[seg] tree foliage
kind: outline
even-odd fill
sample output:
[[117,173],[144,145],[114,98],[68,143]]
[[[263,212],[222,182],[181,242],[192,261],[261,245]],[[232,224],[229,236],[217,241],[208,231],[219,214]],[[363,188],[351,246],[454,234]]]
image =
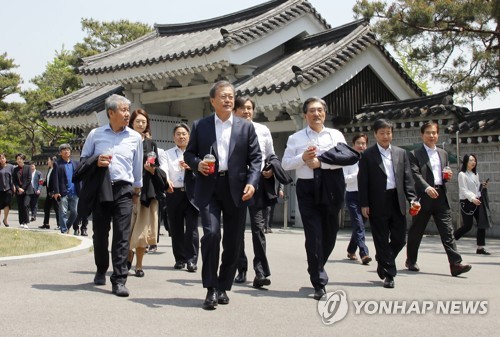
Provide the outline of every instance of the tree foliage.
[[[54,59],[48,63],[43,73],[30,80],[37,88],[20,91],[21,77],[12,71],[16,66],[14,60],[7,58],[7,54],[0,54],[0,152],[6,152],[9,160],[15,153],[24,152],[30,157],[41,152],[41,145],[54,146],[61,142],[65,142],[76,136],[69,131],[49,125],[41,116],[41,113],[47,109],[47,102],[69,94],[82,87],[82,80],[75,70],[78,65],[80,58],[95,55],[136,39],[153,30],[150,26],[140,23],[135,23],[124,20],[116,22],[101,22],[90,19],[82,19],[82,28],[87,34],[82,43],[77,43],[72,50],[63,49],[56,51]],[[20,93],[26,103],[5,103],[4,98],[13,93]]]
[[500,0],[406,0],[384,1],[357,0],[354,10],[357,16],[375,20],[374,28],[384,42],[389,44],[397,51],[402,52],[410,47],[409,60],[419,62],[425,66],[422,70],[424,75],[430,75],[433,80],[441,83],[446,87],[454,86],[455,92],[467,96],[476,96],[482,99],[500,88]]
[[81,21],[83,31],[87,32],[87,35],[82,43],[77,43],[74,47],[74,52],[77,57],[80,58],[91,56],[107,51],[134,40],[152,31],[153,29],[150,25],[137,22],[131,22],[127,20],[114,21],[110,22],[101,22],[91,19],[83,18]]

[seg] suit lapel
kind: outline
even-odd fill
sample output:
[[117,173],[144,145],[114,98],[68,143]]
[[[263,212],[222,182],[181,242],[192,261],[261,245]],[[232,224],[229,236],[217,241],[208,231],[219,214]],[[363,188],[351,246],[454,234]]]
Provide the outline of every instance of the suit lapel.
[[396,181],[396,186],[397,184],[397,179],[396,174],[398,171],[398,167],[400,163],[401,159],[399,154],[400,153],[395,151],[394,147],[391,146],[391,155],[393,163],[394,176]]
[[[434,184],[434,180],[432,168],[428,154],[424,146],[422,146],[420,150],[418,152],[419,158],[418,159],[425,163],[427,170],[427,171],[424,177],[426,181],[430,184]],[[433,179],[429,179],[430,176]],[[428,181],[431,180],[433,181]]]
[[206,129],[208,130],[207,139],[210,145],[209,150],[208,152],[212,154],[218,159],[219,157],[218,152],[216,135],[215,126],[215,115],[211,115],[208,119],[209,127]]
[[233,116],[233,124],[231,129],[231,133],[229,145],[228,158],[230,158],[233,151],[235,147],[237,140],[237,135],[241,135],[240,131],[242,120]]

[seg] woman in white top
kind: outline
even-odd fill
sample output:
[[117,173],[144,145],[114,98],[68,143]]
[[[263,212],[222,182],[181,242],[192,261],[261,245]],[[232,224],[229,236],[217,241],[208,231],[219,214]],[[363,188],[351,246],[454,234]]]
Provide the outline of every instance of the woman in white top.
[[459,195],[463,225],[454,232],[455,239],[458,240],[472,228],[474,217],[478,226],[477,231],[477,248],[476,253],[479,254],[490,255],[490,253],[485,250],[485,230],[487,229],[480,225],[479,214],[482,201],[481,196],[481,189],[487,187],[487,182],[485,182],[481,185],[476,169],[477,165],[477,157],[473,154],[466,154],[463,159],[461,170],[458,175]]

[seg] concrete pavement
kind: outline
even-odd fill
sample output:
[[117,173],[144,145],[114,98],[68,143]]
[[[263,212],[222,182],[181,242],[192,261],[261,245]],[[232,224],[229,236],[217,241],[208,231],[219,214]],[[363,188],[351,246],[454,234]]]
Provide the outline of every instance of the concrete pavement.
[[[129,298],[120,298],[111,294],[108,271],[107,286],[96,286],[92,283],[95,270],[92,251],[88,247],[65,254],[35,257],[23,262],[0,259],[0,315],[2,323],[0,336],[142,336],[146,335],[167,336],[316,336],[328,334],[334,336],[378,336],[387,335],[422,336],[468,336],[472,334],[483,336],[496,336],[500,328],[498,317],[500,306],[500,292],[497,287],[500,276],[500,240],[487,239],[487,247],[492,256],[475,255],[475,238],[465,238],[457,242],[464,261],[473,265],[472,271],[460,277],[451,277],[446,257],[438,236],[424,236],[418,261],[421,270],[418,274],[404,269],[405,250],[397,259],[399,269],[395,289],[384,289],[377,276],[375,263],[364,266],[346,259],[346,249],[350,236],[349,230],[340,230],[335,249],[326,267],[330,280],[327,291],[332,292],[342,290],[347,296],[348,311],[345,319],[326,326],[318,313],[318,303],[312,299],[313,290],[309,282],[302,229],[287,229],[274,229],[274,233],[267,235],[272,284],[265,291],[252,288],[253,271],[248,272],[248,283],[234,286],[229,293],[230,304],[226,306],[219,305],[215,311],[204,311],[201,307],[206,293],[201,284],[200,271],[193,273],[174,269],[170,238],[166,235],[161,236],[158,252],[146,256],[144,260],[145,278],[129,277],[127,285],[131,292]],[[487,314],[456,314],[436,313],[436,307],[447,302],[461,303],[482,301],[487,307]],[[401,309],[393,314],[379,314],[376,307],[388,302],[406,305],[403,314]],[[432,303],[434,310],[429,310],[424,314],[409,310],[409,305],[415,301]],[[247,255],[251,258],[251,235],[249,230],[245,232]],[[371,234],[367,234],[367,239],[371,255],[375,254]],[[17,227],[17,214],[9,216],[12,227]]]

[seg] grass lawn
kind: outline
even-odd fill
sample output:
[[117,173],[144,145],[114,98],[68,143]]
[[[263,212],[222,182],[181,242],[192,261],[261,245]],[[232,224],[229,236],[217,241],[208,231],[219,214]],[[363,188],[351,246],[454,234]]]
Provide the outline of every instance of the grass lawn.
[[75,247],[79,245],[81,241],[78,239],[71,236],[60,235],[56,233],[47,233],[20,229],[8,228],[0,228],[0,257],[25,255],[39,253],[65,249]]

